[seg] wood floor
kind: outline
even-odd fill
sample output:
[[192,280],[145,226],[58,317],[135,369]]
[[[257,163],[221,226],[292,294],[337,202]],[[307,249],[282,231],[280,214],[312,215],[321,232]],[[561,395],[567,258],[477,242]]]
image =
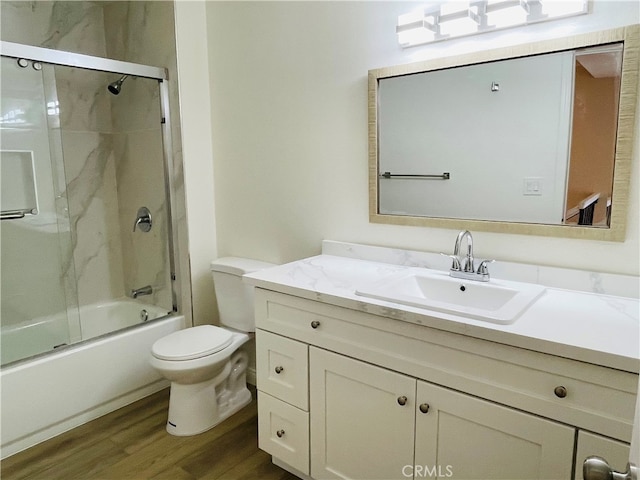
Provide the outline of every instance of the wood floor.
[[177,437],[168,434],[165,429],[169,393],[167,389],[8,458],[0,463],[1,480],[99,480],[157,479],[178,480],[250,479],[271,480],[296,480],[296,477],[272,464],[270,456],[257,448],[257,411],[255,397],[251,404],[208,432],[190,437]]

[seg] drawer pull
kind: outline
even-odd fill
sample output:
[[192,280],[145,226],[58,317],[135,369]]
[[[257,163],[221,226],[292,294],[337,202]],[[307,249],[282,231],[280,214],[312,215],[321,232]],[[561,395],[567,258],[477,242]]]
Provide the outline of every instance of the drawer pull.
[[311,327],[314,329],[316,329],[320,326],[320,322],[316,320],[315,320],[311,322]]
[[276,432],[276,435],[280,438],[281,438],[285,435],[285,431],[281,429]]
[[397,400],[398,404],[402,406],[406,405],[407,401],[408,400],[406,396],[401,396],[397,398]]
[[429,412],[430,406],[428,403],[424,403],[420,405],[419,408],[420,411],[425,414]]
[[275,368],[275,372],[276,374],[280,374],[284,369],[284,367],[280,366],[276,366]]
[[554,394],[559,398],[565,398],[567,394],[567,389],[563,386],[557,386],[554,390]]

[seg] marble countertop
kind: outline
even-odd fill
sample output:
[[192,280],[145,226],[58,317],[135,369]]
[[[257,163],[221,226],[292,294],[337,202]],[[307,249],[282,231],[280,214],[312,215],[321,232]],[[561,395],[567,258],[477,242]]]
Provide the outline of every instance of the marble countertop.
[[245,281],[254,286],[312,300],[456,333],[540,352],[636,373],[640,372],[640,303],[638,299],[551,287],[511,325],[502,325],[359,296],[355,292],[357,288],[409,267],[395,264],[324,254],[245,275]]

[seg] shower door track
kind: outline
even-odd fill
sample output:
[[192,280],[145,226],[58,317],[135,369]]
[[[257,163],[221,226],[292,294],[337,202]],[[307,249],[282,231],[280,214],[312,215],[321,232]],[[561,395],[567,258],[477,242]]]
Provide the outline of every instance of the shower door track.
[[12,42],[0,41],[0,55],[15,58],[26,58],[30,60],[55,64],[65,66],[82,68],[92,70],[133,75],[134,76],[164,80],[168,79],[167,70],[163,68],[104,58],[87,55],[15,43]]
[[176,236],[176,230],[173,222],[176,205],[173,192],[175,184],[173,164],[170,111],[169,104],[168,70],[164,68],[70,52],[39,47],[11,42],[0,41],[0,55],[17,59],[24,58],[29,60],[70,67],[142,77],[157,80],[159,84],[161,107],[165,181],[165,192],[170,206],[168,210],[168,244],[173,311],[178,312],[178,298],[181,294],[182,289],[177,281],[175,253],[175,247],[178,243]]

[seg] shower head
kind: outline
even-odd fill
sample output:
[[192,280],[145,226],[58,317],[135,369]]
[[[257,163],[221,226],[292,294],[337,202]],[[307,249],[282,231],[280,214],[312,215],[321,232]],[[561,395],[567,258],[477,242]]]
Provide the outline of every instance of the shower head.
[[123,75],[120,79],[108,85],[108,91],[113,94],[116,95],[120,94],[121,87],[124,81],[127,77],[129,75]]

